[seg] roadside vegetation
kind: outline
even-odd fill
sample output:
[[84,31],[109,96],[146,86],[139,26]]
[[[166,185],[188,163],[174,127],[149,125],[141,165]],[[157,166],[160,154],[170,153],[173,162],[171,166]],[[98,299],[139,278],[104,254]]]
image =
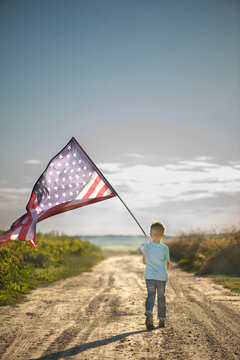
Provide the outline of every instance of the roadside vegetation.
[[199,231],[188,233],[183,233],[167,243],[170,250],[171,257],[185,270],[198,274],[211,276],[217,283],[221,284],[225,287],[232,289],[233,291],[240,292],[240,230],[232,229],[221,233],[215,233],[207,234]]
[[64,235],[59,235],[55,233],[43,234],[38,232],[37,239],[37,246],[31,249],[30,244],[24,241],[12,241],[0,249],[0,305],[13,304],[20,300],[34,288],[40,284],[42,285],[59,279],[75,275],[85,271],[91,271],[92,267],[104,258],[102,250],[97,246],[84,239],[79,240],[79,237],[71,237]]

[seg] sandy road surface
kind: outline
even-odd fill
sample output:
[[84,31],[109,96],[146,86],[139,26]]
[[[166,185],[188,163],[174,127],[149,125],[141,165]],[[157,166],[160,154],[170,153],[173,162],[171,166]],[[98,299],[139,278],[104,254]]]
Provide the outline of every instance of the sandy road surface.
[[[28,297],[28,301],[15,307],[8,306],[0,308],[0,358],[4,360],[11,360],[18,359],[23,360],[92,359],[184,359],[209,360],[218,359],[231,360],[240,358],[239,340],[240,328],[240,296],[229,291],[213,283],[208,279],[197,277],[184,272],[173,264],[170,269],[170,279],[167,285],[168,320],[165,329],[156,328],[152,331],[145,331],[145,321],[144,310],[146,291],[143,277],[144,269],[140,256],[113,256],[97,265],[92,273],[86,273],[67,279],[56,282],[47,287],[35,289]],[[155,308],[155,324],[157,317]]]

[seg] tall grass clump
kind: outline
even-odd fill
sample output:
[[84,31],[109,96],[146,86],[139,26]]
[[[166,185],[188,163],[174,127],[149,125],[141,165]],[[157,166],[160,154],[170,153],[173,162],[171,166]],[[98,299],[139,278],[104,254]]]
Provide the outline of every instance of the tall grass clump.
[[12,241],[0,249],[0,305],[4,305],[15,302],[20,299],[23,295],[27,293],[38,284],[52,281],[77,274],[86,271],[90,271],[93,266],[104,258],[102,251],[99,247],[91,243],[85,239],[79,240],[79,237],[69,237],[65,235],[59,235],[55,233],[44,234],[38,233],[37,238],[38,246],[31,248],[29,242]]
[[240,276],[240,230],[233,229],[219,233],[216,232],[208,234],[201,232],[182,233],[173,240],[168,243],[170,251],[171,257],[175,260],[186,270],[196,272],[200,274],[218,274],[225,275]]

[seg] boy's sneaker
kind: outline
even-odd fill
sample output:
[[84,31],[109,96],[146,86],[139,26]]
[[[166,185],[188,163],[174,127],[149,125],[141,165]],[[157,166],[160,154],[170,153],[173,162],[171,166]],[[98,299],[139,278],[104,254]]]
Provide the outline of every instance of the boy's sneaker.
[[147,314],[146,315],[146,326],[147,330],[151,330],[155,329],[154,325],[153,324],[153,315],[149,313]]
[[165,327],[165,320],[160,319],[159,322],[159,327],[161,328]]

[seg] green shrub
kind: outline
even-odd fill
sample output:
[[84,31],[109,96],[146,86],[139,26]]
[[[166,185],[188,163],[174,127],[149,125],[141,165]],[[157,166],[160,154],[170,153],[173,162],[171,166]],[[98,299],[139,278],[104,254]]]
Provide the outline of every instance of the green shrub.
[[62,277],[70,276],[85,271],[89,271],[91,267],[104,258],[100,248],[85,239],[81,240],[77,237],[69,237],[65,235],[59,235],[53,232],[48,234],[39,233],[37,236],[37,246],[32,248],[28,242],[12,241],[0,249],[0,305],[4,305],[13,302],[21,297],[21,295],[29,293],[30,289],[34,288],[39,282],[56,280]]

